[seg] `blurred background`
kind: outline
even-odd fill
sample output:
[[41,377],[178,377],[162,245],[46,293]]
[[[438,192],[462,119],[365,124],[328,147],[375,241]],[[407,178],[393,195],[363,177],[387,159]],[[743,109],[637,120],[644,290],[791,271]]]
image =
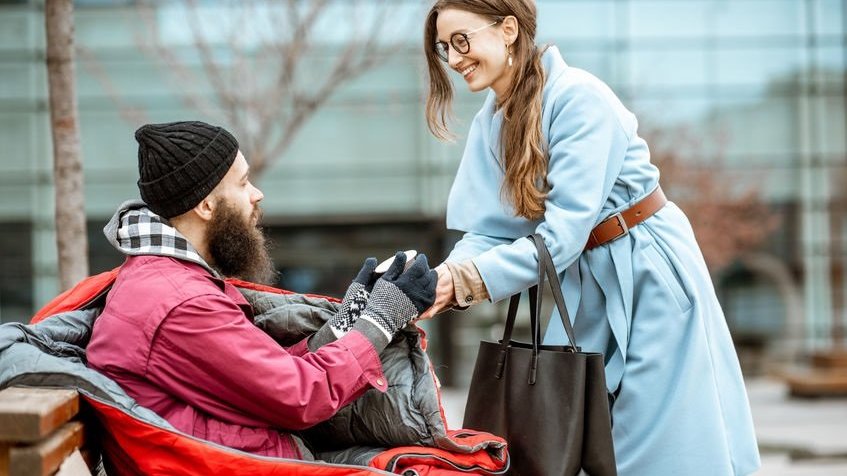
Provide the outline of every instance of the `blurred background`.
[[[197,119],[224,126],[235,133],[263,192],[266,230],[275,244],[273,254],[280,276],[277,285],[294,291],[341,295],[366,256],[389,257],[396,249],[418,249],[436,265],[460,236],[445,229],[443,211],[470,121],[484,99],[456,81],[456,143],[438,143],[427,131],[424,114],[427,81],[421,43],[423,18],[431,2],[410,0],[216,1],[78,0],[74,2],[76,72],[89,274],[117,267],[123,259],[103,239],[101,229],[121,201],[138,196],[135,130],[142,123]],[[538,44],[555,43],[571,66],[583,67],[608,83],[635,115],[662,171],[662,187],[690,216],[725,311],[749,383],[760,433],[785,423],[786,405],[808,405],[824,426],[806,429],[825,443],[797,443],[775,430],[762,447],[797,460],[798,449],[845,462],[847,448],[827,446],[827,423],[847,424],[844,401],[795,401],[785,395],[825,397],[847,393],[844,346],[847,317],[847,219],[847,144],[845,137],[847,42],[847,1],[836,0],[539,0]],[[44,0],[0,0],[0,322],[23,321],[61,291],[56,243],[55,194],[47,79]],[[462,313],[448,313],[425,323],[436,368],[451,401],[461,402],[480,338],[498,338],[504,311],[500,304],[484,304]],[[756,394],[770,403],[756,406]],[[847,470],[836,463],[825,471]]]

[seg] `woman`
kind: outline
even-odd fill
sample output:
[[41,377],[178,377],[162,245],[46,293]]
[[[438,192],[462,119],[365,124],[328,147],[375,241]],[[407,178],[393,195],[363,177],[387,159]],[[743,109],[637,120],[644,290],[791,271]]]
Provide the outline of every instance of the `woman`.
[[[701,475],[750,474],[760,463],[747,397],[732,341],[701,254],[687,218],[677,206],[666,200],[658,185],[659,172],[650,162],[648,146],[636,133],[637,121],[605,84],[587,72],[568,66],[556,48],[535,46],[536,12],[533,0],[440,0],[432,7],[425,24],[425,48],[430,80],[427,115],[430,130],[439,138],[447,139],[452,92],[447,68],[459,73],[472,91],[489,90],[487,99],[471,125],[464,154],[447,203],[447,227],[465,232],[439,271],[436,304],[422,317],[429,317],[448,306],[469,306],[484,300],[498,301],[529,287],[537,280],[537,254],[527,235],[541,233],[561,274],[567,306],[583,350],[605,353],[608,391],[616,398],[612,411],[616,457],[620,475]],[[544,343],[566,343],[560,319],[553,318]]]

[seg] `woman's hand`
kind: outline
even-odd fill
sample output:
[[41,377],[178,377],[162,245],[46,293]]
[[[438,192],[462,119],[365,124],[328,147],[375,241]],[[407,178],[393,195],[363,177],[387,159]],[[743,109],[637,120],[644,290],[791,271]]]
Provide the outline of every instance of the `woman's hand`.
[[453,277],[448,267],[443,263],[434,268],[438,275],[436,290],[436,296],[434,304],[418,316],[418,320],[430,319],[438,313],[451,306],[455,303],[455,292],[453,284]]

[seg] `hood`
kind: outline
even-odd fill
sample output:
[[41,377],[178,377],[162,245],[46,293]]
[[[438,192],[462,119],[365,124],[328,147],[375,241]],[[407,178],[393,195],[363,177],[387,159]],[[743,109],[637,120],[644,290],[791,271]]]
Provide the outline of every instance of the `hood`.
[[151,211],[142,200],[128,200],[120,205],[116,212],[104,228],[104,233],[109,243],[122,253],[129,256],[152,255],[170,257],[195,263],[203,267],[216,277],[221,277],[218,272],[208,265],[186,238],[166,219]]

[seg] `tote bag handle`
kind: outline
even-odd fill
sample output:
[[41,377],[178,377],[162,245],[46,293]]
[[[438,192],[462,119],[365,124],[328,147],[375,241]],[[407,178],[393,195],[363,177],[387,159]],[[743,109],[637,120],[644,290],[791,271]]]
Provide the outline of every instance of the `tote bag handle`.
[[[566,350],[576,353],[580,350],[576,342],[575,335],[564,300],[561,290],[561,285],[550,254],[540,234],[536,233],[528,237],[536,246],[538,258],[538,283],[529,289],[530,319],[532,342],[532,350],[531,367],[529,375],[529,383],[534,385],[536,378],[540,333],[541,309],[543,289],[545,278],[549,281],[554,300],[565,329],[570,345]],[[496,368],[496,378],[501,378],[504,368],[518,307],[520,300],[520,293],[511,296],[499,357]]]

